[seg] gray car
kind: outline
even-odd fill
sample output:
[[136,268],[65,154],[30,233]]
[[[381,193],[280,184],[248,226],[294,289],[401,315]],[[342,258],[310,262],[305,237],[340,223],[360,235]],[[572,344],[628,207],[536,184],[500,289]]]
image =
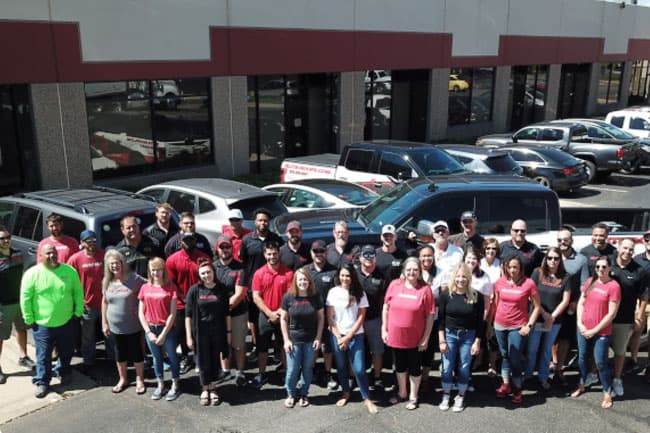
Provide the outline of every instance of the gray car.
[[263,208],[268,209],[274,217],[288,212],[286,207],[280,200],[277,194],[254,186],[235,181],[217,178],[193,178],[173,181],[152,185],[137,192],[153,197],[156,201],[169,203],[179,214],[185,211],[193,212],[196,219],[196,231],[206,236],[213,246],[224,225],[228,224],[227,214],[230,209],[240,209],[245,217],[244,225],[251,228],[254,209]]
[[441,145],[436,145],[436,147],[443,149],[460,161],[468,171],[481,174],[502,174],[523,175],[523,168],[511,157],[509,153],[498,149],[459,144],[445,144]]
[[127,214],[137,216],[141,230],[155,221],[155,202],[149,197],[114,189],[98,187],[84,189],[72,189],[50,190],[17,194],[0,198],[0,223],[9,229],[12,235],[12,245],[22,252],[27,266],[35,263],[38,243],[49,234],[46,221],[47,217],[53,213],[61,215],[63,219],[63,233],[78,240],[82,231],[88,229],[95,231],[98,243],[102,248],[117,244],[123,237],[120,230],[120,219]]

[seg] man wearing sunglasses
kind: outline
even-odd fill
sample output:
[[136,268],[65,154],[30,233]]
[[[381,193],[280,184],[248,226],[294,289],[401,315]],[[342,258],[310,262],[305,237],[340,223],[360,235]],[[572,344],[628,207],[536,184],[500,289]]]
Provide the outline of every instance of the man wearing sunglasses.
[[[20,353],[18,362],[21,367],[32,369],[35,364],[27,355],[27,331],[28,327],[24,322],[20,309],[19,301],[21,280],[24,268],[22,254],[11,246],[11,235],[7,229],[0,225],[0,354],[1,356],[3,342],[11,337],[12,324],[16,331],[16,335]],[[7,379],[0,368],[0,384],[4,384]]]
[[511,240],[505,241],[500,244],[500,249],[501,253],[500,257],[502,264],[508,257],[517,256],[522,260],[524,274],[528,277],[532,276],[532,271],[537,267],[541,265],[543,258],[543,254],[537,245],[526,240],[527,224],[524,220],[519,219],[514,221],[511,226]]
[[463,229],[460,233],[450,236],[449,241],[462,249],[467,243],[472,244],[476,251],[481,251],[483,247],[484,239],[477,231],[477,218],[475,213],[471,210],[467,210],[462,213],[460,217],[461,224]]
[[614,246],[607,242],[609,231],[609,227],[603,223],[597,223],[592,226],[591,244],[581,249],[580,253],[588,259],[589,271],[590,275],[593,274],[596,260],[601,256],[609,256],[613,261],[616,257],[617,251]]
[[441,283],[442,287],[448,287],[449,283],[450,275],[455,266],[462,261],[462,250],[458,247],[449,242],[449,228],[447,223],[442,220],[434,222],[432,235],[434,239],[433,247],[434,249],[435,263],[437,270],[437,275],[441,275]]
[[80,235],[80,244],[81,250],[72,255],[67,263],[75,269],[79,275],[84,295],[84,307],[81,319],[81,352],[83,360],[83,369],[87,369],[95,363],[96,347],[96,329],[101,318],[102,286],[104,259],[104,251],[97,247],[97,241],[95,231],[85,230]]

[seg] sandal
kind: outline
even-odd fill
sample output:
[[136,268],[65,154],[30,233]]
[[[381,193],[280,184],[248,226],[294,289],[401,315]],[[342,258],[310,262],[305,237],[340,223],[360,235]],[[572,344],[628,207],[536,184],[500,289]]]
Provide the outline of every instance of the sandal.
[[397,394],[396,394],[391,397],[390,396],[389,402],[390,404],[395,405],[400,403],[405,402],[408,400],[408,397],[402,397]]
[[378,410],[376,406],[372,401],[368,399],[364,403],[367,409],[370,414],[377,414]]
[[571,397],[576,398],[580,396],[585,393],[585,389],[584,386],[579,386],[576,390],[571,393]]
[[136,385],[136,389],[135,387],[136,393],[138,395],[142,395],[146,393],[146,385],[144,384],[139,384],[141,385]]
[[285,400],[284,404],[286,408],[293,408],[295,405],[295,400],[293,397],[289,397]]
[[350,398],[350,395],[348,394],[343,394],[342,398],[341,398],[336,402],[336,406],[338,407],[342,407],[346,405],[348,402]]
[[611,395],[609,394],[605,394],[602,401],[601,406],[604,409],[608,409],[612,407],[613,405],[613,400]]
[[123,392],[128,386],[128,384],[121,384],[119,383],[112,388],[112,393],[117,394]]
[[209,392],[207,391],[203,391],[200,396],[200,404],[203,406],[208,406],[210,403],[210,399]]
[[405,407],[408,410],[414,410],[418,408],[419,407],[418,400],[409,400]]
[[221,402],[220,396],[214,391],[211,391],[209,394],[212,406],[217,406],[222,403]]
[[304,396],[300,398],[299,403],[300,407],[308,407],[310,404],[308,397]]

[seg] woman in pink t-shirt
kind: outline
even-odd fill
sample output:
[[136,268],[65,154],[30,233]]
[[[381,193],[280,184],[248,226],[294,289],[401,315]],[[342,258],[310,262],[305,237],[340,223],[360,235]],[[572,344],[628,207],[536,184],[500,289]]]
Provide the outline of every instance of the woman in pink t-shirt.
[[[494,285],[494,302],[495,306],[494,327],[502,359],[501,371],[503,382],[496,392],[497,398],[504,398],[512,393],[512,403],[521,404],[523,400],[522,387],[522,376],[524,367],[523,358],[527,337],[535,323],[541,311],[541,303],[535,283],[524,275],[521,259],[517,256],[511,256],[504,261],[503,268],[503,275]],[[529,315],[529,307],[532,302],[533,308]]]
[[[416,409],[418,405],[418,392],[421,378],[422,362],[422,352],[427,349],[435,312],[435,303],[430,286],[420,279],[421,273],[419,259],[412,257],[405,260],[402,267],[402,275],[390,284],[385,295],[382,313],[382,339],[393,351],[395,368],[398,382],[398,396],[392,402],[403,401],[409,399],[406,408],[410,410]],[[410,386],[410,394],[407,394],[407,376]]]
[[578,388],[572,393],[572,397],[577,397],[585,392],[584,384],[589,372],[588,359],[592,351],[599,374],[604,394],[601,407],[607,409],[613,405],[611,390],[611,373],[608,361],[609,340],[612,330],[612,322],[617,313],[621,297],[621,289],[619,285],[611,276],[611,266],[610,257],[602,256],[596,260],[593,274],[584,284],[577,308],[577,323],[578,331],[577,336],[579,359],[580,380]]

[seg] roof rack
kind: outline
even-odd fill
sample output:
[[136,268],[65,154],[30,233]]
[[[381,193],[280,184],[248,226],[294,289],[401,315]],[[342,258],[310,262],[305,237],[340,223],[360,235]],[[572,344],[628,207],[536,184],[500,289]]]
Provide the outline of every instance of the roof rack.
[[67,201],[61,200],[55,198],[43,196],[35,193],[25,192],[27,193],[22,193],[16,194],[16,197],[29,199],[52,204],[74,210],[81,213],[85,214],[89,214],[91,212],[83,205],[73,204]]
[[127,191],[115,188],[105,187],[106,186],[92,185],[91,189],[103,192],[107,192],[112,193],[129,196],[131,198],[140,199],[152,202],[156,202],[156,199],[154,197],[144,194],[140,194]]

